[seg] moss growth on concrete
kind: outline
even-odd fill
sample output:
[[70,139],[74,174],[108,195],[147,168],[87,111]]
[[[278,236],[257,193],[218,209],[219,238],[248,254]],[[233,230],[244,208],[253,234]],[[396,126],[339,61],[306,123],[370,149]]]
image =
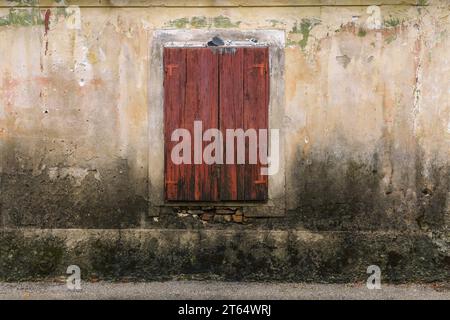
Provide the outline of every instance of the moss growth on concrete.
[[238,28],[241,22],[239,21],[235,22],[231,22],[230,18],[221,15],[213,18],[214,27],[219,28]]
[[310,35],[310,33],[314,26],[320,24],[320,21],[316,19],[306,19],[306,18],[301,20],[300,25],[296,22],[293,27],[291,31],[292,34],[300,34],[302,35],[302,39],[298,41],[292,41],[294,40],[288,38],[288,44],[294,44],[299,45],[303,50],[306,46]]
[[25,8],[23,9],[11,8],[7,16],[0,17],[0,26],[6,26],[10,25],[17,26],[25,26],[44,25],[44,19],[42,18],[40,9],[36,8]]
[[183,18],[181,18],[169,21],[168,25],[175,28],[180,29],[186,28],[187,27],[189,23],[189,19],[185,17]]
[[180,29],[187,28],[212,28],[210,27],[219,28],[236,28],[240,26],[241,21],[233,22],[229,18],[223,15],[212,18],[208,18],[204,16],[196,16],[189,18],[185,17],[169,21],[170,22],[166,24],[168,27]]
[[396,17],[390,17],[384,21],[384,23],[385,27],[392,28],[394,28],[400,25],[400,19]]
[[208,26],[208,22],[206,18],[207,17],[202,16],[200,17],[193,17],[190,21],[190,25],[194,28],[204,28]]
[[67,252],[63,240],[50,235],[42,236],[38,236],[31,238],[24,237],[20,232],[12,233],[2,232],[0,235],[0,279],[5,280],[38,280],[44,278],[58,276],[63,272],[62,265],[63,256]]
[[[43,25],[45,24],[44,17],[44,12],[49,9],[43,9],[38,7],[30,7],[39,4],[37,0],[23,0],[21,1],[17,1],[17,5],[23,6],[19,8],[13,8],[15,7],[9,9],[9,14],[0,18],[0,26],[30,26]],[[53,10],[55,10],[56,15],[61,16],[67,17],[74,13],[67,13],[67,9],[63,7],[59,7]],[[22,8],[24,6],[31,6],[28,8]]]
[[39,5],[39,0],[9,0],[7,1],[13,2],[17,5],[24,6],[32,6]]
[[[63,237],[53,235],[49,232],[28,232],[27,237],[18,231],[0,233],[0,280],[33,280],[49,277],[66,277],[65,271],[68,265],[74,264],[80,266],[83,280],[95,279],[116,280],[122,279],[149,280],[174,279],[211,279],[259,281],[272,280],[316,282],[358,282],[367,280],[366,267],[375,264],[381,267],[384,282],[441,281],[450,277],[449,259],[439,251],[428,236],[418,233],[352,233],[334,232],[316,233],[292,231],[250,231],[220,232],[155,230],[97,231],[72,234],[68,230]],[[65,237],[78,241],[76,246],[67,246]]]
[[359,28],[357,36],[358,35],[360,37],[365,37],[367,35],[367,31],[363,28]]

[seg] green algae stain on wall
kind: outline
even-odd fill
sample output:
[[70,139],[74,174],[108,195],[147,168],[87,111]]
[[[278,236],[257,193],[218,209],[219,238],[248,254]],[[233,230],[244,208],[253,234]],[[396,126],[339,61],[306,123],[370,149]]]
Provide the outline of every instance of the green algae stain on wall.
[[48,20],[45,19],[49,17],[45,15],[51,12],[56,12],[56,16],[70,17],[73,13],[66,10],[66,8],[58,8],[54,11],[50,9],[43,10],[38,8],[32,7],[34,8],[13,8],[9,9],[9,14],[4,16],[0,17],[0,26],[29,26],[46,25],[48,28]]
[[277,20],[278,19],[267,19],[269,20],[265,20],[269,23],[270,23],[271,27],[277,28],[275,27],[283,27],[287,24],[285,22]]
[[166,25],[168,26],[181,29],[184,28],[186,28],[189,24],[189,19],[187,18],[182,18],[178,19],[169,21],[170,22]]
[[367,31],[363,28],[362,27],[358,29],[358,31],[357,35],[360,37],[365,37],[367,35]]
[[194,28],[204,28],[208,26],[209,25],[207,20],[206,17],[202,16],[203,17],[193,17],[190,21],[190,25]]
[[214,23],[214,26],[218,28],[238,28],[241,22],[239,21],[238,21],[234,23],[227,17],[223,16],[218,16],[213,19]]
[[0,26],[14,25],[23,26],[44,25],[44,19],[42,18],[40,10],[37,8],[29,8],[21,9],[11,8],[9,14],[0,18]]
[[[43,25],[45,22],[41,14],[41,10],[35,6],[39,6],[39,0],[19,0],[15,1],[11,1],[16,5],[22,7],[20,8],[15,8],[13,7],[9,9],[9,14],[0,18],[0,26],[6,26],[10,25],[21,26],[26,26]],[[29,6],[31,8],[23,8],[23,7]]]
[[[301,20],[300,25],[296,22],[293,27],[290,33],[289,34],[288,39],[287,41],[288,45],[297,45],[304,49],[307,45],[311,30],[317,25],[321,23],[321,21],[315,18],[310,19],[305,18]],[[297,35],[301,36],[301,40],[297,40]]]
[[400,19],[397,17],[390,17],[384,21],[384,26],[387,28],[394,28],[400,25],[401,23]]
[[195,16],[190,18],[186,17],[181,18],[172,20],[165,24],[166,27],[174,28],[178,29],[191,28],[197,29],[204,28],[212,28],[210,27],[219,28],[238,28],[241,22],[241,21],[232,22],[228,17],[222,15],[217,17],[209,18],[202,16]]

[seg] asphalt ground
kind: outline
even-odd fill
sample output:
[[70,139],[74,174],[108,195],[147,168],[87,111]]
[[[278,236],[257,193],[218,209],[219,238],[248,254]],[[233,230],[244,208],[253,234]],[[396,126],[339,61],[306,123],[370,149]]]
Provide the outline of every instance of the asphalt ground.
[[399,285],[381,284],[381,289],[368,289],[365,284],[321,284],[299,283],[272,283],[202,281],[178,281],[129,283],[125,282],[102,282],[81,282],[81,290],[70,290],[64,282],[36,282],[0,283],[0,300],[7,300],[12,299],[17,300],[86,299],[116,299],[163,300],[187,300],[191,299],[206,300],[231,300],[236,299],[240,300],[261,299],[279,300],[288,299],[313,300],[341,300],[345,299],[372,300],[376,299],[391,300],[426,300],[430,299],[437,300],[450,300],[450,283],[418,284],[403,284]]

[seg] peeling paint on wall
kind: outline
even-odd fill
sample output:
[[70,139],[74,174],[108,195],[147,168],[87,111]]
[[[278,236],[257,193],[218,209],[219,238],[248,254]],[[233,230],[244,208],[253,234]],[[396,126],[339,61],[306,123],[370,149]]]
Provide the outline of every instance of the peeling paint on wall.
[[[84,168],[78,168],[74,167],[64,168],[53,167],[48,169],[48,176],[51,181],[56,181],[57,179],[61,179],[70,178],[73,182],[75,186],[80,187],[83,181],[89,173],[92,170]],[[99,179],[99,174],[95,169],[95,175],[96,179]]]

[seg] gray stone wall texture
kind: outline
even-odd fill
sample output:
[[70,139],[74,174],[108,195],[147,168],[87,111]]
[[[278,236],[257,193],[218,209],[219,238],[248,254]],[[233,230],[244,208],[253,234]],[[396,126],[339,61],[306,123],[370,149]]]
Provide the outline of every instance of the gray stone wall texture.
[[[188,279],[263,280],[335,282],[366,281],[368,265],[379,265],[384,282],[450,281],[450,3],[446,0],[272,0],[172,1],[142,0],[79,1],[21,0],[0,3],[0,280],[33,280],[64,277],[68,265],[80,265],[83,279]],[[268,204],[234,203],[163,203],[163,165],[161,47],[165,41],[196,41],[214,33],[233,39],[254,35],[271,43],[271,79],[270,124],[281,130],[281,169],[269,182]]]

